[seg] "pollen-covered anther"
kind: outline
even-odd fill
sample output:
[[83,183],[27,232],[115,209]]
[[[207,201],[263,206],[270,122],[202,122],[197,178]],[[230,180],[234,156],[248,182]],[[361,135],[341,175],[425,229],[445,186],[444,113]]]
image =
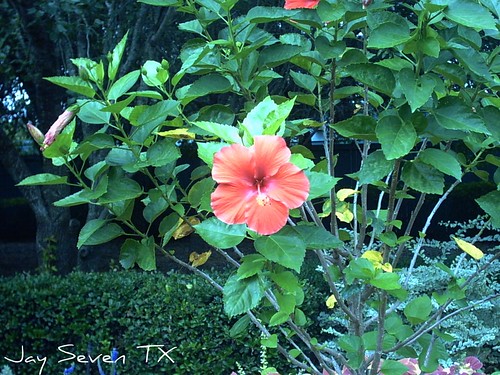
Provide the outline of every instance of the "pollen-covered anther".
[[260,193],[259,193],[256,198],[257,203],[261,206],[266,206],[271,204],[271,200],[270,199],[266,194]]

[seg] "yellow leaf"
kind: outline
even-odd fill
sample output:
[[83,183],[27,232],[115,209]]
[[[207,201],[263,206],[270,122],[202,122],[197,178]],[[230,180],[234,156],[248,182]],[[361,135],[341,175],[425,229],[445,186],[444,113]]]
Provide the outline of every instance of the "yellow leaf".
[[354,218],[354,216],[352,212],[348,209],[347,208],[343,211],[337,211],[335,214],[337,218],[341,221],[346,223],[350,223]]
[[209,249],[209,251],[199,254],[196,252],[192,252],[189,257],[189,262],[191,262],[193,267],[197,267],[206,263],[210,256],[211,256],[212,253]]
[[195,134],[190,132],[185,128],[180,128],[182,129],[177,129],[166,131],[156,133],[161,136],[166,137],[178,139],[195,139]]
[[460,239],[453,236],[453,238],[457,244],[459,248],[468,254],[472,257],[477,260],[481,259],[484,255],[484,253],[478,248],[472,244]]
[[340,189],[336,194],[339,201],[343,202],[348,197],[356,194],[360,192],[359,191],[351,189]]
[[334,295],[330,295],[326,301],[326,305],[329,309],[333,309],[334,308],[337,301],[337,300]]
[[389,263],[383,263],[385,264],[381,264],[381,269],[386,272],[390,272],[391,273],[393,269],[392,270],[392,265]]
[[373,265],[379,264],[383,261],[383,257],[381,253],[377,251],[373,250],[369,250],[365,252],[364,252],[361,257],[366,259],[370,261]]
[[187,236],[193,232],[195,230],[191,227],[200,223],[199,219],[193,216],[188,218],[187,219],[189,223],[189,224],[184,221],[179,226],[173,233],[172,236],[175,240],[186,237]]

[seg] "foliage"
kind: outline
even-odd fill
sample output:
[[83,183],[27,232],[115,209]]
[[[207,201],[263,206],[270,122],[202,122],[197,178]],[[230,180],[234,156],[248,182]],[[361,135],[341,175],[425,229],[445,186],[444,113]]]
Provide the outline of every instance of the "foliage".
[[[118,373],[133,373],[140,374],[165,372],[176,374],[213,372],[223,374],[227,368],[236,368],[236,361],[242,362],[249,373],[253,373],[260,367],[259,352],[259,333],[252,329],[246,338],[235,339],[238,345],[229,337],[228,320],[222,310],[221,297],[204,281],[177,273],[172,273],[165,275],[130,272],[99,274],[73,273],[65,277],[45,274],[31,276],[22,275],[9,279],[2,279],[0,290],[2,296],[0,320],[4,337],[0,345],[2,356],[2,365],[10,365],[17,375],[34,374],[34,364],[15,364],[5,361],[3,356],[13,359],[18,359],[23,344],[26,358],[30,355],[42,355],[48,358],[44,373],[61,374],[73,361],[56,363],[69,355],[57,350],[59,345],[74,344],[74,348],[64,349],[77,354],[86,354],[89,347],[93,356],[109,354],[114,346],[126,357],[126,363],[117,362]],[[172,363],[165,358],[157,364],[158,352],[151,350],[149,364],[145,364],[145,350],[135,346],[148,345],[163,345],[168,348],[178,347],[169,354],[176,363]],[[269,360],[285,369],[289,368],[274,353],[267,353]],[[75,373],[83,373],[86,365],[75,362]],[[91,366],[97,373],[97,363]]]
[[[66,123],[54,142],[45,148],[42,155],[72,172],[74,182],[54,174],[29,176],[20,185],[69,184],[75,192],[55,202],[56,206],[96,205],[105,209],[109,215],[88,221],[80,232],[78,246],[93,246],[124,236],[119,262],[126,268],[155,269],[157,255],[165,256],[202,277],[223,294],[224,309],[230,318],[242,315],[231,331],[241,333],[251,322],[263,332],[262,344],[283,354],[297,367],[315,374],[342,372],[343,367],[354,374],[377,374],[400,375],[405,371],[391,359],[396,355],[417,358],[422,371],[433,372],[449,355],[443,343],[447,336],[442,323],[455,315],[451,307],[467,302],[467,289],[498,256],[498,252],[482,266],[474,262],[474,272],[465,280],[452,273],[445,288],[438,293],[425,293],[415,296],[408,284],[437,210],[465,177],[473,176],[491,181],[496,188],[474,201],[489,216],[484,225],[500,226],[499,158],[496,154],[499,145],[498,48],[492,49],[491,39],[498,38],[498,8],[492,2],[424,0],[395,7],[383,1],[322,0],[314,10],[256,6],[243,15],[236,0],[142,1],[174,8],[188,18],[178,28],[194,37],[182,46],[179,70],[166,60],[146,60],[140,68],[120,75],[119,66],[127,50],[128,33],[103,60],[71,59],[80,75],[47,77],[48,81],[71,91],[77,96],[78,119]],[[348,330],[339,338],[335,350],[321,344],[307,329],[309,319],[302,308],[305,300],[303,262],[309,254],[318,260],[329,292],[322,297],[329,307],[340,310]],[[222,282],[213,279],[199,261],[191,264],[168,250],[170,240],[196,232],[236,270]],[[359,170],[346,176],[336,176],[335,135],[349,139],[359,149],[362,161]],[[310,186],[308,200],[293,198],[293,186],[302,191],[306,185],[277,178],[290,173],[306,176]],[[195,145],[199,161],[184,165],[180,145]],[[312,136],[322,137],[324,154],[318,159],[305,145]],[[416,198],[416,205],[406,224],[398,216],[403,202]],[[474,245],[475,238],[469,242],[459,238],[456,246],[480,259],[482,254]],[[81,139],[74,133],[80,121],[95,125],[95,133]],[[498,293],[490,291],[479,300],[456,310],[462,312],[498,298]],[[257,149],[263,144],[283,144],[281,137],[288,138],[290,149],[277,145],[274,153],[266,149],[267,163]],[[227,212],[214,209],[214,197],[220,198],[221,184],[233,202],[224,202]],[[292,207],[279,232],[267,225],[252,225],[281,218]],[[293,91],[273,91],[282,78],[294,83]],[[314,118],[299,119],[294,108],[314,109]],[[247,254],[238,248],[245,238],[257,251]],[[408,268],[402,273],[400,261],[405,253],[412,253]],[[428,196],[438,197],[428,213],[422,207]],[[94,164],[90,156],[102,152],[107,156]],[[237,159],[225,158],[229,150],[239,150]],[[340,117],[337,110],[346,106],[354,109]],[[422,227],[415,227],[417,216],[425,218]],[[370,201],[368,191],[375,191],[378,199]],[[347,189],[336,186],[342,178]]]

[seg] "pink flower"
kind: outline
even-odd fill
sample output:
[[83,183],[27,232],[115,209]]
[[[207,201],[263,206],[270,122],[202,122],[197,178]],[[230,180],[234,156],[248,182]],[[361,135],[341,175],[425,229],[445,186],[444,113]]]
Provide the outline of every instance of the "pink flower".
[[422,372],[421,371],[418,364],[418,360],[414,358],[404,358],[400,360],[399,361],[399,362],[405,365],[408,369],[409,370],[402,375],[418,375]]
[[284,8],[287,9],[295,9],[304,8],[311,9],[317,6],[320,1],[321,0],[286,0],[285,3]]
[[285,140],[278,136],[255,136],[253,146],[248,148],[238,144],[225,147],[215,154],[212,175],[213,179],[219,184],[211,196],[211,204],[214,214],[222,221],[228,224],[241,224],[246,223],[251,230],[263,235],[268,235],[277,232],[286,224],[289,209],[296,208],[303,204],[308,197],[309,187],[309,181],[301,169],[289,162],[291,152],[286,145]]
[[63,112],[58,118],[51,126],[45,135],[42,147],[44,149],[51,145],[55,140],[56,138],[61,132],[71,121],[74,117],[78,111],[78,107],[72,106]]

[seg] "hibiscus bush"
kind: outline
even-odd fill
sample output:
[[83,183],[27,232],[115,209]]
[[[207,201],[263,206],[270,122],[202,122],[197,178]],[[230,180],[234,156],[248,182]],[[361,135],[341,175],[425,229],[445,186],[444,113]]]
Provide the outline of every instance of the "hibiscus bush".
[[[272,7],[256,6],[246,11],[242,0],[139,0],[146,4],[174,7],[188,19],[178,29],[193,36],[182,47],[178,69],[170,61],[146,61],[136,70],[120,73],[120,61],[127,48],[127,33],[105,59],[74,58],[80,76],[46,78],[74,93],[77,105],[66,110],[45,135],[32,131],[41,144],[44,156],[71,172],[71,176],[44,174],[27,177],[21,184],[71,184],[75,193],[54,203],[58,206],[95,205],[103,208],[105,214],[88,221],[81,230],[77,247],[102,244],[119,237],[123,239],[119,263],[126,268],[155,269],[157,256],[166,257],[207,280],[223,294],[224,310],[231,317],[240,317],[230,331],[234,337],[243,334],[251,323],[262,331],[262,345],[280,351],[295,367],[313,374],[341,373],[401,375],[409,370],[399,358],[415,358],[422,372],[433,372],[448,355],[442,341],[453,339],[440,325],[450,317],[496,299],[495,291],[472,303],[466,299],[467,287],[498,259],[498,250],[464,279],[446,261],[434,264],[447,278],[443,288],[416,297],[407,290],[428,231],[445,199],[467,177],[490,181],[497,188],[476,199],[478,209],[487,215],[475,238],[454,237],[455,245],[477,261],[484,255],[473,243],[487,229],[500,226],[499,90],[498,3],[488,0],[423,0],[416,2],[341,0],[290,0]],[[309,333],[308,326],[316,318],[302,311],[308,277],[301,272],[306,257],[317,262],[329,292],[324,295],[326,306],[342,314],[341,334],[334,346],[323,343]],[[206,251],[181,258],[168,248],[173,240],[194,233],[207,243]],[[351,174],[338,174],[337,143],[348,143],[359,151],[361,163]],[[215,281],[203,265],[214,251],[221,254],[234,271],[223,283]],[[82,121],[96,128],[90,136],[81,138],[75,130]],[[181,163],[182,150],[195,147],[198,160]],[[413,201],[411,215],[403,221],[401,207]],[[322,152],[309,147],[319,143]]]

